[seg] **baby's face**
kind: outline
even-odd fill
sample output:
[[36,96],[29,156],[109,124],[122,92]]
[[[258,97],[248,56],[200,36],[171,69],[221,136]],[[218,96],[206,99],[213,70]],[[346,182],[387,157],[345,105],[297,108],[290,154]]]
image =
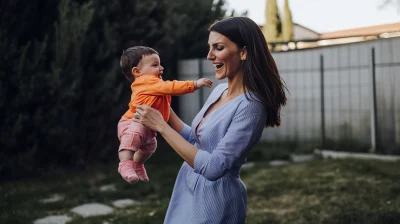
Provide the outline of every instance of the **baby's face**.
[[142,60],[139,63],[137,67],[141,75],[153,75],[161,78],[161,76],[163,73],[164,68],[162,67],[160,63],[160,59],[158,55],[156,54],[151,54],[153,55],[149,55],[143,56]]

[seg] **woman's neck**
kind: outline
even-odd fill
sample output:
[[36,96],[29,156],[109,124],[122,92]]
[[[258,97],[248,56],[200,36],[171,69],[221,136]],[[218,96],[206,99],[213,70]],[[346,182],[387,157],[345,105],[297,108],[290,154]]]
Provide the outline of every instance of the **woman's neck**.
[[228,78],[228,88],[226,96],[229,97],[235,97],[245,92],[244,88],[243,87],[243,73],[240,74],[240,73],[231,78]]

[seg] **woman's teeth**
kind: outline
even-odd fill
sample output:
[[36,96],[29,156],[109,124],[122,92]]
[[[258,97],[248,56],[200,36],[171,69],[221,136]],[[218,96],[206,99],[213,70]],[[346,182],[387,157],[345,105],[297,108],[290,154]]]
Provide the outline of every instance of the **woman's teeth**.
[[214,64],[216,70],[218,70],[224,66],[224,64]]

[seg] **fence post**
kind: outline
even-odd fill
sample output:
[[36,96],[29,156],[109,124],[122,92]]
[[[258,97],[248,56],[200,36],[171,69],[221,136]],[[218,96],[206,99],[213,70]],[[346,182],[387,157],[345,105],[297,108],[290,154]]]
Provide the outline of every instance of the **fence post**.
[[377,116],[377,109],[376,90],[376,74],[375,55],[375,50],[376,49],[372,48],[371,55],[371,70],[370,68],[372,79],[372,102],[371,107],[372,105],[371,112],[371,148],[370,153],[375,153],[377,149],[378,146],[377,141],[377,129],[378,125]]
[[324,58],[322,54],[320,56],[320,86],[321,96],[320,94],[321,100],[321,130],[322,146],[325,146],[326,140],[326,134],[325,119],[325,115],[324,96]]

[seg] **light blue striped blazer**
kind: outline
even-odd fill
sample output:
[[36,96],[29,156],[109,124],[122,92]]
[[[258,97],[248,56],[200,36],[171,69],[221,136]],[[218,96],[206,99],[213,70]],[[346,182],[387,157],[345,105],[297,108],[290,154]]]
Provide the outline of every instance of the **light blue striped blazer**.
[[246,156],[248,152],[260,139],[266,120],[266,112],[263,105],[253,100],[249,100],[242,94],[218,108],[206,116],[196,132],[196,128],[199,124],[208,108],[215,102],[228,87],[226,83],[217,86],[210,95],[203,107],[193,120],[192,126],[185,125],[180,134],[188,141],[196,146],[199,150],[195,156],[194,169],[184,162],[178,174],[164,222],[166,224],[198,224],[203,223],[212,224],[216,223],[231,224],[245,223],[247,199],[246,188],[239,176],[240,167],[246,162]]

